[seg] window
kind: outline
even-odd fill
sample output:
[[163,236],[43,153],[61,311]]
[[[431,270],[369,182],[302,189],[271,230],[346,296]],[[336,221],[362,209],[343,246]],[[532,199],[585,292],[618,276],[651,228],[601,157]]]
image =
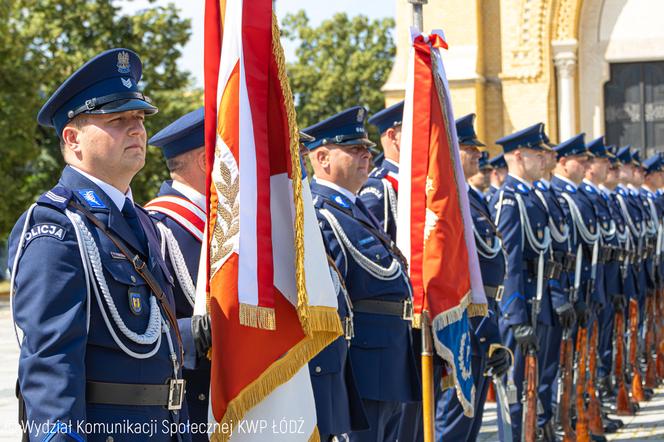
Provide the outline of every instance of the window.
[[664,62],[645,62],[641,63],[619,63],[610,65],[610,81],[604,85],[606,140],[607,144],[615,144],[621,146],[629,144],[642,150],[642,158],[646,158],[657,151],[664,151]]

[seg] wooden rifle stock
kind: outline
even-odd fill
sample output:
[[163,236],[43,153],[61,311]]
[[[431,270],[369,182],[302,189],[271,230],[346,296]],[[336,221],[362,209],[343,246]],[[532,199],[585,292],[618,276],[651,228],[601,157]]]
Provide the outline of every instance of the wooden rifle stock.
[[646,366],[645,383],[645,387],[653,389],[657,387],[657,369],[654,350],[655,346],[655,329],[654,325],[656,318],[654,309],[655,301],[655,296],[654,294],[646,298],[645,311],[645,327],[646,331],[645,342],[645,352],[647,364]]
[[664,380],[664,288],[660,288],[657,290],[656,307],[656,322],[657,366],[658,377],[662,380]]
[[625,348],[624,333],[625,329],[624,318],[624,314],[622,309],[615,310],[614,329],[614,346],[615,350],[614,369],[614,374],[616,381],[617,388],[616,407],[616,411],[618,415],[627,416],[632,416],[636,413],[633,405],[630,401],[625,379]]
[[589,442],[590,438],[588,422],[586,414],[584,395],[586,380],[586,361],[587,339],[587,327],[579,327],[577,334],[577,356],[578,360],[577,365],[576,403],[576,413],[577,417],[576,428],[576,432],[577,442]]
[[629,312],[630,338],[629,336],[629,362],[631,367],[632,373],[631,392],[634,399],[639,402],[647,400],[643,388],[641,371],[637,360],[638,348],[638,302],[634,299],[630,299]]
[[524,392],[525,398],[523,412],[522,439],[526,442],[536,442],[538,430],[537,424],[538,378],[538,371],[536,351],[531,347],[525,357],[525,385]]
[[563,338],[561,343],[560,360],[560,373],[562,388],[561,400],[558,406],[560,424],[563,430],[563,442],[576,442],[576,435],[571,424],[571,417],[570,413],[572,406],[573,382],[573,343],[571,338],[569,329],[565,329],[563,333]]
[[587,385],[587,392],[589,397],[587,414],[589,429],[592,434],[600,436],[604,435],[604,431],[601,413],[601,407],[596,388],[597,358],[598,338],[598,321],[594,320],[592,328],[589,349],[589,365],[588,369],[589,375]]

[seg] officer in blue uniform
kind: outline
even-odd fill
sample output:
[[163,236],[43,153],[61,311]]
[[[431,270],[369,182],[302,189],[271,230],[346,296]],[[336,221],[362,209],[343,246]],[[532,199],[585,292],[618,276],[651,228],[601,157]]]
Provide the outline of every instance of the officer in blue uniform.
[[[550,238],[548,213],[542,202],[534,193],[533,182],[541,178],[544,170],[544,151],[550,150],[543,124],[540,123],[495,141],[502,146],[509,172],[502,187],[493,197],[489,205],[494,221],[502,235],[508,259],[503,295],[499,305],[500,313],[499,324],[503,341],[514,353],[514,368],[508,374],[508,386],[515,384],[517,395],[510,405],[513,439],[521,440],[522,411],[523,407],[519,399],[523,393],[525,351],[539,348],[537,358],[540,362],[545,359],[547,349],[544,345],[548,327],[553,324],[553,309],[543,271],[545,261],[550,250]],[[551,414],[550,407],[541,397],[541,403]]]
[[[547,404],[554,408],[558,406],[558,386],[556,381],[560,364],[560,347],[563,337],[563,332],[566,331],[566,338],[570,340],[576,317],[573,306],[569,299],[570,290],[573,285],[575,255],[573,252],[571,231],[572,221],[569,215],[565,213],[556,196],[551,184],[552,173],[557,163],[557,155],[555,151],[546,151],[545,156],[545,165],[543,177],[534,183],[535,193],[547,210],[549,217],[549,229],[551,236],[551,252],[548,259],[549,268],[548,283],[552,306],[556,313],[553,318],[553,326],[545,328],[547,335],[543,338],[547,349],[544,359],[540,361],[541,384],[540,392]],[[543,440],[555,440],[555,428],[551,414],[545,412],[539,419],[539,424],[543,429]]]
[[358,106],[343,111],[302,131],[314,137],[315,141],[305,143],[315,176],[311,186],[314,203],[328,254],[332,257],[343,279],[353,306],[354,318],[354,336],[351,341],[350,356],[360,393],[371,429],[350,433],[351,441],[396,441],[402,403],[420,400],[421,395],[411,336],[412,305],[410,284],[401,254],[357,195],[368,177],[371,160],[368,148],[374,144],[368,140],[364,126],[365,109]]
[[[172,179],[162,183],[156,199],[145,205],[162,233],[163,250],[167,253],[166,262],[176,282],[174,289],[177,316],[185,346],[185,359],[183,375],[187,383],[186,392],[190,421],[198,424],[203,429],[208,421],[208,397],[210,385],[210,362],[206,356],[211,340],[209,316],[192,316],[202,240],[206,217],[205,181],[206,177],[204,135],[204,108],[200,108],[177,119],[149,139],[148,144],[161,148]],[[207,431],[195,431],[191,438],[196,441],[208,441]]]
[[[500,236],[492,220],[489,209],[481,193],[469,185],[468,190],[470,208],[481,273],[487,299],[489,314],[485,317],[477,316],[469,319],[472,328],[471,341],[472,353],[471,357],[472,371],[475,388],[474,416],[471,418],[464,415],[463,408],[457,398],[457,392],[453,387],[443,391],[436,389],[436,439],[440,441],[474,441],[479,433],[488,389],[491,378],[486,375],[501,377],[507,373],[511,364],[511,359],[507,350],[500,345],[500,335],[498,325],[498,302],[502,297],[506,259]],[[481,154],[479,147],[484,146],[477,138],[473,125],[475,114],[470,114],[455,121],[459,144],[461,161],[465,176],[473,176],[478,173]],[[491,357],[488,350],[493,347]]]
[[138,89],[142,68],[138,55],[128,49],[111,49],[89,60],[63,83],[40,110],[38,120],[41,125],[56,128],[66,166],[57,185],[42,195],[19,219],[10,236],[9,266],[12,273],[13,315],[22,336],[19,364],[19,384],[26,420],[31,424],[30,441],[147,441],[191,440],[188,434],[178,434],[177,425],[188,421],[182,375],[182,347],[176,319],[171,277],[159,251],[159,234],[145,211],[133,203],[130,180],[144,166],[147,136],[143,125],[144,117],[158,111]]
[[490,186],[490,177],[493,169],[489,161],[489,155],[488,151],[481,151],[480,154],[478,171],[471,176],[467,176],[466,179],[467,184],[469,185],[484,198],[486,198],[485,194],[488,190]]
[[381,145],[383,149],[384,157],[381,163],[372,170],[359,195],[366,207],[379,222],[382,230],[388,234],[392,240],[396,242],[396,222],[398,187],[399,159],[401,135],[401,130],[404,102],[402,101],[378,112],[368,119],[369,123],[377,127],[381,135]]
[[490,182],[489,186],[485,193],[485,199],[487,203],[490,201],[493,196],[501,187],[507,174],[507,165],[501,152],[499,155],[489,159],[489,164],[492,168],[489,180]]

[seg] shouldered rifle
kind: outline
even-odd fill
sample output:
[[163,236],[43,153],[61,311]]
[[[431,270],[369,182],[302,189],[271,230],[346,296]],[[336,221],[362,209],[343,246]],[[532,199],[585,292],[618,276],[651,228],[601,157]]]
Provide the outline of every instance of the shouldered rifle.
[[[593,323],[592,329],[590,332],[590,340],[588,348],[588,378],[586,391],[589,397],[587,413],[589,429],[592,434],[600,436],[604,434],[604,430],[601,415],[601,407],[595,386],[596,382],[597,364],[598,330],[597,318]],[[597,272],[598,258],[598,254],[600,246],[600,238],[593,243],[591,266],[591,273],[586,296],[586,303],[590,306],[590,299],[594,290]]]
[[623,309],[616,309],[614,323],[614,334],[613,338],[614,342],[614,376],[616,380],[617,391],[616,404],[616,414],[626,416],[633,416],[636,410],[630,400],[628,391],[626,386],[625,371],[625,345],[624,334],[625,330],[624,317],[624,313]]

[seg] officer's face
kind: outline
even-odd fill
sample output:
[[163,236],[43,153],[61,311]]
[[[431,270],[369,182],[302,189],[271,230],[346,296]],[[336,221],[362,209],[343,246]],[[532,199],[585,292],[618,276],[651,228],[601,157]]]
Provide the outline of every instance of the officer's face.
[[544,151],[525,148],[520,149],[526,180],[533,181],[543,178],[545,163],[545,155]]
[[608,187],[612,189],[618,182],[619,176],[619,168],[617,167],[610,167],[608,170],[607,175],[605,181],[605,185]]
[[465,177],[468,179],[479,173],[479,160],[481,156],[481,152],[479,150],[476,146],[460,144],[460,158]]
[[587,172],[592,175],[593,180],[602,183],[606,180],[607,175],[609,166],[609,160],[606,158],[594,158],[591,160],[589,160]]
[[639,185],[640,187],[643,183],[645,174],[643,169],[639,167],[635,167],[634,169],[633,180],[633,184],[638,187]]
[[619,178],[621,183],[626,184],[631,184],[633,179],[634,169],[633,165],[629,164],[625,164],[620,167]]
[[576,183],[580,183],[584,178],[586,169],[588,165],[588,159],[587,155],[575,155],[566,157],[565,168],[570,179]]
[[359,190],[366,181],[369,173],[371,162],[371,155],[367,148],[363,145],[347,146],[341,146],[331,145],[327,147],[329,155],[329,174],[335,183],[355,193]]
[[128,182],[145,165],[146,143],[147,136],[144,126],[144,111],[127,111],[126,112],[96,115],[90,114],[84,116],[84,122],[77,130],[76,139],[75,160],[72,164],[79,166],[84,170],[103,180],[113,184],[119,179]]

